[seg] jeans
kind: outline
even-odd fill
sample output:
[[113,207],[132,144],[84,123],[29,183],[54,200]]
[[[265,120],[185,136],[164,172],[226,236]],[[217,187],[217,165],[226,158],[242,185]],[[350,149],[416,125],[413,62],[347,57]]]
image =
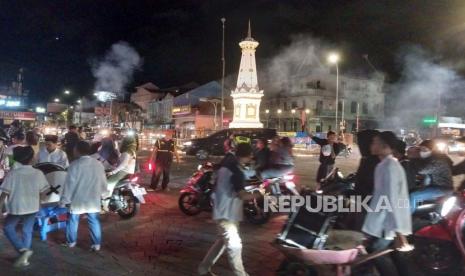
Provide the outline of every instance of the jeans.
[[[31,248],[33,227],[35,222],[36,212],[31,214],[21,215],[8,215],[5,220],[4,227],[3,226],[4,233],[7,238],[18,252]],[[19,222],[22,222],[22,238],[18,237],[16,230],[16,226],[17,226]]]
[[248,275],[245,271],[242,260],[242,243],[238,229],[238,222],[234,222],[225,220],[220,220],[217,225],[218,231],[218,235],[217,239],[210,249],[198,268],[198,273],[201,275],[208,273],[213,265],[214,265],[226,249],[229,263],[234,275],[239,276],[244,276]]
[[[101,228],[99,218],[99,213],[87,213],[88,223],[91,238],[93,246],[101,244]],[[69,217],[68,222],[66,226],[66,237],[68,244],[74,244],[77,242],[77,238],[79,222],[80,214],[70,214]]]
[[414,213],[417,208],[423,201],[436,199],[445,195],[448,193],[447,189],[438,187],[427,187],[420,190],[415,191],[410,193],[410,210],[412,214]]

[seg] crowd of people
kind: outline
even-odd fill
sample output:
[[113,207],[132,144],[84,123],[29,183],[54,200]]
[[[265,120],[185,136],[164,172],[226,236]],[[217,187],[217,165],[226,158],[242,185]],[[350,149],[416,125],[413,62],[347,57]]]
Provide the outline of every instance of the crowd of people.
[[[39,163],[52,163],[67,169],[67,176],[58,205],[69,208],[70,214],[66,229],[66,241],[64,245],[71,248],[76,246],[80,215],[86,214],[92,243],[92,250],[100,251],[102,236],[99,215],[103,208],[108,208],[108,199],[118,181],[137,171],[137,141],[132,136],[125,136],[118,144],[110,135],[92,144],[86,141],[76,126],[71,126],[61,142],[56,135],[41,136],[37,129],[26,130],[19,124],[14,123],[4,135],[0,135],[0,178],[4,179],[1,186],[0,209],[6,201],[7,214],[3,227],[5,235],[19,254],[15,267],[28,266],[31,254],[32,230],[36,214],[39,210],[41,199],[52,189],[42,172],[31,165]],[[372,129],[358,133],[358,144],[362,155],[357,173],[356,194],[363,196],[372,196],[371,205],[384,196],[393,201],[404,199],[410,202],[409,208],[395,208],[391,211],[364,214],[354,217],[351,227],[365,233],[367,237],[367,250],[373,252],[386,248],[394,243],[395,248],[409,248],[406,236],[412,233],[411,215],[422,201],[437,198],[451,192],[453,188],[452,175],[465,173],[465,161],[454,167],[449,157],[436,151],[434,143],[427,139],[417,146],[406,149],[406,144],[398,139],[392,132],[379,132]],[[198,267],[199,275],[211,275],[211,267],[225,251],[234,275],[247,275],[242,260],[242,244],[238,226],[243,216],[243,201],[261,197],[266,193],[261,187],[252,193],[245,191],[247,176],[245,172],[251,163],[255,174],[262,179],[278,177],[291,173],[295,167],[292,141],[287,137],[275,137],[270,142],[266,139],[258,139],[252,143],[249,138],[231,136],[224,144],[226,155],[220,163],[213,195],[213,218],[217,224],[218,238]],[[168,187],[171,164],[174,158],[179,159],[174,141],[168,135],[156,141],[151,159],[156,165],[150,185],[155,189],[162,178],[162,190]],[[309,135],[321,147],[316,181],[318,185],[333,169],[337,157],[345,145],[338,141],[336,133],[329,131],[324,139]],[[389,260],[377,258],[380,272],[385,273],[400,265],[389,265]],[[16,228],[21,223],[23,236],[17,236]]]
[[[32,253],[31,246],[33,226],[42,201],[46,198],[47,194],[56,190],[47,180],[42,172],[32,166],[43,163],[51,163],[67,170],[66,179],[62,188],[60,200],[54,203],[63,208],[68,208],[70,214],[66,227],[66,241],[63,245],[71,248],[76,246],[79,221],[80,215],[85,214],[87,216],[93,251],[100,251],[102,233],[99,219],[99,215],[111,195],[116,183],[129,174],[134,174],[136,167],[137,142],[133,136],[123,137],[118,150],[115,139],[111,137],[105,137],[100,141],[93,141],[93,147],[85,138],[76,126],[70,126],[62,141],[55,135],[48,135],[42,136],[37,128],[27,130],[15,121],[7,131],[0,132],[0,177],[3,181],[0,187],[0,211],[5,206],[6,215],[3,227],[5,235],[19,254],[14,266],[19,267],[28,266]],[[19,224],[22,228],[22,236],[18,236],[16,229]]]

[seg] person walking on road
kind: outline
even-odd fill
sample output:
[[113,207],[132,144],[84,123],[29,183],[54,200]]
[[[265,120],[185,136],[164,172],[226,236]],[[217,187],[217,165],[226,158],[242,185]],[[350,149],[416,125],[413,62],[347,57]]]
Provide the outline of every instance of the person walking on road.
[[65,207],[69,207],[70,214],[66,228],[66,234],[67,246],[71,248],[76,246],[80,214],[87,214],[88,223],[92,242],[91,250],[95,251],[99,251],[101,246],[101,228],[99,219],[99,215],[101,210],[101,197],[107,192],[107,184],[104,167],[99,161],[89,156],[90,150],[90,144],[84,141],[79,141],[76,145],[74,152],[76,159],[70,165],[60,201],[60,206]]
[[[28,146],[26,147],[17,147],[13,149],[13,157],[16,162],[15,167],[8,173],[0,187],[1,196],[0,197],[0,211],[7,198],[7,208],[8,214],[5,220],[3,229],[6,237],[20,255],[15,262],[15,267],[24,267],[29,265],[29,259],[33,253],[31,249],[33,228],[35,220],[36,214],[39,210],[41,197],[45,197],[50,187],[44,175],[40,170],[35,169],[30,165],[34,157],[34,152],[32,148]],[[18,224],[22,224],[22,237],[17,236],[16,228]]]
[[255,193],[249,193],[244,190],[245,180],[245,176],[242,168],[244,164],[249,163],[252,157],[252,149],[251,145],[246,143],[237,145],[234,158],[228,158],[221,166],[218,172],[217,182],[212,196],[213,202],[213,219],[217,223],[218,237],[199,266],[197,271],[201,275],[214,275],[211,271],[212,267],[223,253],[227,253],[229,263],[234,275],[242,276],[247,275],[244,268],[242,260],[242,242],[239,233],[239,223],[243,218],[243,200],[248,200],[260,197],[264,194],[264,190],[261,189]]
[[179,156],[176,147],[175,142],[172,138],[172,134],[166,134],[162,139],[158,139],[155,143],[153,152],[150,160],[155,162],[155,168],[154,168],[151,180],[151,188],[156,190],[161,176],[163,176],[162,183],[162,190],[167,190],[170,179],[170,172],[171,166],[173,159],[173,155],[175,156],[178,164],[179,164]]
[[[406,236],[412,234],[412,224],[409,206],[408,184],[405,172],[399,161],[393,157],[393,152],[398,144],[398,140],[393,132],[385,131],[374,137],[371,146],[371,153],[380,159],[380,163],[376,166],[374,178],[374,185],[373,196],[369,205],[373,212],[368,212],[363,225],[362,230],[367,236],[366,244],[367,251],[371,253],[387,249],[391,244],[400,251],[407,251],[412,249],[407,240]],[[388,256],[382,256],[374,260],[375,265],[381,275],[412,275],[410,274],[404,274],[406,269],[402,258],[397,254],[393,254],[394,261]],[[388,208],[383,208],[377,209],[381,201],[387,202]]]

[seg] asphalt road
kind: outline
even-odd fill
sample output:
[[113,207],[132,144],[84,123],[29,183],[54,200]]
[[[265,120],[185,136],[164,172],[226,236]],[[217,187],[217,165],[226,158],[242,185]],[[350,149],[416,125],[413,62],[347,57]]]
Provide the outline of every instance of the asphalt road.
[[[5,237],[0,232],[0,275],[164,275],[196,275],[196,268],[216,238],[216,228],[210,213],[202,213],[193,217],[185,216],[179,209],[177,203],[179,194],[178,189],[184,185],[199,163],[195,158],[183,156],[179,164],[173,166],[171,188],[171,192],[149,191],[146,197],[147,203],[142,205],[140,213],[131,220],[121,220],[117,215],[107,214],[102,216],[103,238],[103,250],[97,254],[88,252],[90,245],[85,219],[81,221],[77,248],[69,249],[59,246],[64,240],[64,231],[58,231],[50,234],[47,242],[40,242],[36,234],[33,243],[34,255],[31,260],[31,267],[21,270],[14,270],[11,265],[15,254]],[[274,215],[268,223],[260,226],[242,223],[241,228],[244,249],[243,256],[245,267],[250,275],[273,275],[284,257],[279,251],[270,244],[281,230],[287,215]],[[314,187],[318,160],[317,155],[297,154],[296,161],[296,183],[302,186]],[[355,171],[359,160],[358,155],[354,154],[348,158],[338,157],[336,165],[345,174]],[[230,275],[226,257],[222,256],[212,271],[220,275]],[[150,176],[145,172],[141,184],[148,187]],[[142,154],[141,161],[147,156]]]

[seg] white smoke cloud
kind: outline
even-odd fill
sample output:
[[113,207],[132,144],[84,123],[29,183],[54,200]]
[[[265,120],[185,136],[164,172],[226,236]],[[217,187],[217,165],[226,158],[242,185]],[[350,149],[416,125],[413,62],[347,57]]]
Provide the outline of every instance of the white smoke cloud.
[[329,72],[329,68],[323,59],[330,50],[330,46],[322,41],[308,36],[293,36],[291,44],[282,49],[277,55],[267,61],[262,77],[264,81],[261,82],[265,84],[266,92],[277,92],[287,88],[290,83],[294,82],[296,78],[308,75],[314,72]]
[[438,111],[440,116],[449,116],[460,115],[452,107],[457,106],[460,98],[460,88],[464,87],[465,81],[452,69],[442,64],[436,59],[420,48],[416,47],[409,47],[400,56],[400,60],[403,68],[401,77],[399,81],[391,86],[389,92],[386,96],[389,107],[393,108],[394,119],[389,124],[397,126],[415,128],[421,125],[422,118],[429,117],[435,117]]
[[131,81],[134,71],[142,65],[142,60],[137,51],[126,42],[121,41],[111,46],[110,50],[106,53],[105,57],[94,65],[92,69],[92,72],[96,80],[94,91],[107,91],[115,93],[118,95],[124,94],[125,86]]

